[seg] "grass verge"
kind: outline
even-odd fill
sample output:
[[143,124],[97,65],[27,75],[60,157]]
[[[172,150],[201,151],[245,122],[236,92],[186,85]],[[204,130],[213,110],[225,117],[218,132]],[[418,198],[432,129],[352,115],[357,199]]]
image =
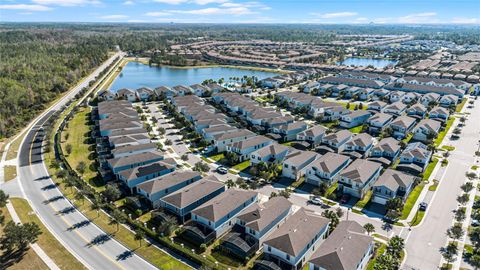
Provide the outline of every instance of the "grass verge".
[[413,206],[417,200],[425,185],[425,183],[423,182],[419,184],[411,191],[405,203],[400,220],[405,220],[409,215],[413,207]]
[[370,189],[361,200],[357,201],[354,207],[358,207],[358,208],[362,209],[367,205],[370,200],[373,193],[372,189],[371,191]]
[[453,117],[449,117],[451,118],[447,121],[446,126],[444,130],[440,132],[439,133],[437,137],[434,142],[435,147],[438,147],[442,142],[444,138],[448,132],[451,127],[453,123],[455,118]]
[[12,165],[7,165],[5,166],[4,167],[4,179],[6,182],[12,180],[16,178],[17,174],[16,166]]
[[423,175],[423,180],[427,180],[428,181],[433,170],[437,164],[439,160],[440,159],[434,158],[433,159],[429,164],[425,170],[425,171]]
[[366,269],[369,270],[374,270],[374,266],[376,262],[376,259],[385,252],[386,248],[386,244],[381,243],[377,242],[376,245],[378,246],[376,249],[372,259],[371,259],[367,265]]
[[417,226],[422,221],[425,214],[425,211],[423,211],[417,210],[417,211],[413,220],[409,223],[411,227],[412,226]]
[[434,184],[433,184],[430,186],[429,186],[428,190],[431,191],[437,191],[435,190],[439,187],[438,186],[439,181],[435,179],[433,180]]
[[18,137],[11,143],[6,155],[6,160],[10,160],[16,158],[19,150],[20,145],[22,141],[26,134],[26,132],[23,133],[23,134]]
[[69,253],[61,243],[56,240],[56,239],[48,230],[34,213],[32,209],[26,200],[17,198],[10,198],[11,202],[17,213],[22,223],[29,222],[35,222],[41,228],[42,232],[38,239],[38,244],[45,252],[55,263],[59,268],[64,269],[86,269],[73,255]]
[[461,112],[467,101],[467,98],[463,98],[461,102],[456,106],[455,111],[455,112],[459,113],[457,112]]
[[247,160],[232,167],[232,169],[235,169],[241,172],[242,171],[249,167],[250,165],[250,160]]

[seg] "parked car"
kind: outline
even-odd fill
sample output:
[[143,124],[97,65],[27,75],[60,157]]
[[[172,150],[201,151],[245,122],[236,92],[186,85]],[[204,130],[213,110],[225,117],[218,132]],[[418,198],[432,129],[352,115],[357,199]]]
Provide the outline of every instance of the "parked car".
[[476,227],[480,226],[480,221],[476,220],[477,219],[472,219],[471,225],[474,227]]
[[341,198],[340,203],[343,204],[347,203],[350,199],[351,196],[348,194],[343,194]]
[[428,206],[429,205],[425,202],[421,202],[419,205],[419,210],[423,211],[427,211],[426,210]]
[[216,171],[221,174],[227,174],[228,172],[227,168],[226,168],[222,166],[221,166],[217,168]]
[[309,203],[315,205],[323,206],[321,205],[323,205],[323,201],[319,198],[317,197],[313,197],[309,199],[308,202]]

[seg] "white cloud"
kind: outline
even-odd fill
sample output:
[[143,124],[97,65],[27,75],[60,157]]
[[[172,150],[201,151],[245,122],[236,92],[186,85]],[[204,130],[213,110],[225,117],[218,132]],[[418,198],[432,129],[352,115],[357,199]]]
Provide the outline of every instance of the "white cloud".
[[171,13],[159,11],[160,12],[149,12],[145,13],[145,16],[156,17],[166,16],[171,15]]
[[227,0],[154,0],[154,2],[157,2],[167,4],[176,5],[186,3],[193,3],[199,5],[215,4],[219,4],[224,3],[229,1]]
[[136,3],[132,1],[127,0],[129,1],[127,1],[123,2],[123,5],[133,5]]
[[350,17],[358,15],[358,13],[356,12],[337,12],[335,13],[323,13],[325,14],[319,13],[311,13],[311,14],[319,17],[320,18],[324,19],[339,18],[346,17]]
[[128,18],[128,16],[126,15],[116,14],[112,14],[114,15],[108,15],[100,16],[99,18],[106,20],[119,20]]
[[0,11],[1,9],[8,10],[18,10],[37,11],[47,11],[52,9],[52,8],[45,6],[41,5],[27,4],[12,4],[10,5],[0,5]]
[[480,24],[480,19],[478,18],[453,18],[451,22],[451,23],[456,24]]
[[435,23],[439,21],[433,18],[438,14],[434,12],[422,12],[424,13],[419,13],[411,14],[404,16],[398,18],[398,23],[412,24],[423,23]]
[[137,20],[133,19],[131,20],[127,20],[128,23],[145,23],[148,21],[142,20]]
[[241,15],[252,14],[256,13],[254,12],[248,8],[244,7],[221,8],[212,7],[213,8],[209,8],[190,10],[169,10],[168,12],[172,13],[183,14],[205,15]]
[[99,0],[32,0],[33,3],[44,5],[49,5],[68,6],[74,6],[93,5],[97,5],[101,3]]

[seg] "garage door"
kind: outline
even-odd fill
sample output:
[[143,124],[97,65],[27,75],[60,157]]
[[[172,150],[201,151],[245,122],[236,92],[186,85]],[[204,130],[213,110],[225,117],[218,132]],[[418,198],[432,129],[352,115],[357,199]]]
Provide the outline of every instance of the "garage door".
[[388,200],[388,199],[382,197],[376,196],[373,197],[373,202],[385,205]]

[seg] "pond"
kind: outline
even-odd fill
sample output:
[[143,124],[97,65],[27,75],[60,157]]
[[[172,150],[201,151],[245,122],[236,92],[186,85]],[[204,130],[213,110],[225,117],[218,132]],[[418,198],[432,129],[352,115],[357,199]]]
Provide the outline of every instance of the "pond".
[[399,61],[395,60],[376,58],[367,58],[353,57],[349,57],[344,60],[344,61],[335,63],[338,65],[352,66],[370,66],[370,65],[376,68],[383,68],[390,65],[395,66],[398,62]]
[[123,88],[137,89],[141,87],[148,87],[153,89],[159,86],[163,86],[190,85],[203,82],[204,80],[211,79],[217,80],[223,77],[226,82],[232,77],[255,76],[259,79],[258,80],[279,75],[279,73],[236,68],[218,67],[184,68],[160,67],[147,65],[137,62],[129,62],[123,69],[119,75],[114,81],[110,88],[113,92]]

